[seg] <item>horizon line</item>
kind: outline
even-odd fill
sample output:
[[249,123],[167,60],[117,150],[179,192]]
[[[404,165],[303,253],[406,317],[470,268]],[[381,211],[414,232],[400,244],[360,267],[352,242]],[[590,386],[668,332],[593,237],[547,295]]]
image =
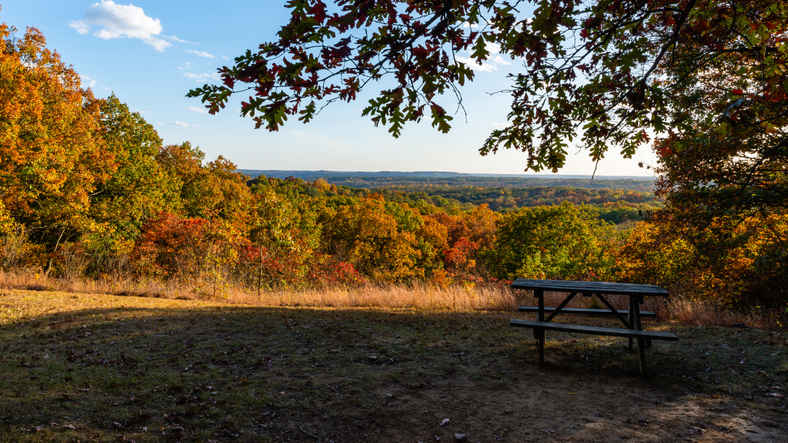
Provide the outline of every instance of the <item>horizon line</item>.
[[399,171],[389,170],[368,171],[352,170],[343,171],[331,170],[283,169],[271,169],[237,168],[241,172],[246,171],[260,173],[266,172],[273,173],[301,173],[318,174],[322,173],[329,174],[426,174],[453,175],[471,177],[479,177],[492,176],[522,178],[542,178],[549,179],[554,178],[558,179],[563,178],[596,179],[626,179],[653,180],[657,177],[644,175],[598,175],[596,176],[581,174],[539,173],[495,173],[475,172],[471,173],[465,172],[447,171],[425,170]]

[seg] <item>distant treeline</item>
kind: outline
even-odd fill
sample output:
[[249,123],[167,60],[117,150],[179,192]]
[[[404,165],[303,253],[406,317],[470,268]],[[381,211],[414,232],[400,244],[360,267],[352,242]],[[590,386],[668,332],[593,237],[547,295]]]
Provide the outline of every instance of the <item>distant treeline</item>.
[[[588,205],[594,208],[599,218],[607,222],[618,224],[629,221],[639,221],[661,206],[653,192],[642,192],[620,189],[591,189],[579,187],[555,186],[525,187],[492,187],[437,185],[425,185],[395,186],[388,188],[360,188],[338,185],[320,178],[312,182],[305,181],[291,176],[284,180],[298,183],[317,185],[301,187],[303,193],[314,197],[318,194],[317,188],[327,188],[338,194],[359,197],[364,197],[373,194],[380,194],[388,201],[407,204],[417,207],[424,204],[441,208],[449,212],[468,211],[485,204],[492,210],[498,212],[512,212],[524,207],[555,206],[565,202]],[[266,177],[258,176],[252,183]]]
[[645,193],[654,193],[654,180],[650,178],[624,178],[598,177],[594,179],[571,176],[530,177],[501,175],[474,175],[445,172],[343,172],[321,171],[276,171],[240,169],[239,171],[253,178],[263,176],[284,179],[291,177],[313,182],[318,179],[323,179],[337,186],[371,189],[396,188],[402,190],[425,190],[437,187],[479,187],[502,188],[551,187],[564,187],[594,189],[627,190]]

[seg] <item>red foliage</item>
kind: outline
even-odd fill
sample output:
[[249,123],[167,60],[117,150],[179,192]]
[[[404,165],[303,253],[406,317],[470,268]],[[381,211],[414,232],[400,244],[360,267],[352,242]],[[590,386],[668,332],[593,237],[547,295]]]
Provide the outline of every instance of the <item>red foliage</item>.
[[189,274],[196,271],[195,267],[201,258],[205,256],[204,249],[207,243],[207,234],[209,230],[209,221],[201,218],[192,218],[184,219],[167,212],[160,212],[157,217],[146,222],[142,229],[142,237],[132,253],[132,258],[138,271],[143,274],[169,277]]

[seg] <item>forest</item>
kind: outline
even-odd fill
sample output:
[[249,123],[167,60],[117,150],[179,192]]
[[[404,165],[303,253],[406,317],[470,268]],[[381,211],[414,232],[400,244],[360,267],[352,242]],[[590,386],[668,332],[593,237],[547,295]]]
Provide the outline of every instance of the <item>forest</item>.
[[[423,173],[366,176],[243,170],[226,157],[211,158],[188,140],[165,143],[153,125],[116,95],[99,98],[32,26],[24,32],[0,23],[0,331],[0,440],[17,442],[354,441],[671,441],[724,442],[785,440],[788,368],[788,80],[788,3],[783,0],[714,1],[702,0],[451,0],[288,0],[289,18],[270,41],[252,47],[218,70],[217,82],[188,92],[211,113],[238,110],[256,127],[276,131],[290,118],[306,123],[334,101],[353,102],[362,91],[381,86],[359,114],[398,137],[406,123],[430,124],[438,132],[450,131],[459,87],[475,78],[471,65],[497,56],[512,58],[508,125],[494,126],[479,152],[519,149],[525,171],[560,171],[570,151],[587,151],[590,164],[605,161],[605,154],[655,150],[654,180],[538,179]],[[510,289],[513,278],[650,283],[665,288],[671,297],[648,297],[641,306],[655,317],[624,324],[654,334],[673,332],[681,340],[647,343],[641,331],[617,330],[638,338],[638,352],[608,327],[624,319],[593,314],[549,337],[545,361],[532,334],[507,326],[533,298],[528,291]],[[546,293],[545,306],[622,309],[627,300],[577,296],[568,306],[554,293]],[[215,8],[195,3],[189,12],[173,6],[179,16],[196,10],[222,21]],[[89,7],[122,8],[144,18],[141,8],[102,1]],[[648,346],[648,372],[635,371]]]
[[153,127],[114,95],[102,100],[81,87],[77,72],[46,46],[45,38],[32,27],[21,36],[4,23],[0,29],[5,49],[0,57],[0,117],[2,121],[0,177],[0,264],[5,273],[25,273],[69,279],[125,278],[130,280],[173,282],[204,297],[220,297],[230,286],[258,293],[271,288],[297,289],[416,282],[439,286],[496,284],[518,278],[581,279],[660,284],[676,295],[734,310],[765,309],[781,315],[788,308],[787,221],[785,211],[766,208],[735,213],[698,212],[695,200],[670,192],[664,178],[656,193],[630,190],[559,187],[492,187],[402,184],[373,190],[338,185],[321,178],[312,181],[243,175],[228,158],[205,159],[200,149],[188,142],[165,146]]

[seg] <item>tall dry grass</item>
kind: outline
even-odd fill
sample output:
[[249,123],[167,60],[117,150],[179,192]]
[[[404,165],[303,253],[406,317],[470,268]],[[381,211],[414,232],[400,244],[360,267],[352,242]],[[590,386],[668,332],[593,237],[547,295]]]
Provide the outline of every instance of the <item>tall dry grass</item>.
[[355,288],[333,288],[314,290],[289,291],[285,290],[267,291],[259,296],[255,294],[235,295],[235,301],[252,304],[298,306],[355,307],[413,308],[417,309],[462,311],[485,310],[516,310],[517,301],[512,290],[506,286],[490,285],[476,285],[472,286],[454,285],[444,287],[421,283],[408,284],[367,285]]
[[[49,277],[40,272],[0,272],[0,288],[42,290],[67,292],[224,301],[230,303],[263,306],[346,307],[410,308],[414,309],[460,311],[515,311],[519,305],[536,305],[536,300],[530,292],[511,290],[508,286],[488,284],[437,286],[426,283],[369,285],[351,288],[339,287],[320,289],[269,289],[258,294],[239,285],[213,282],[164,282],[153,280],[140,281],[128,278],[112,277],[97,279],[69,279]],[[647,297],[643,308],[656,312],[659,319],[683,324],[717,326],[742,326],[771,329],[782,329],[788,325],[785,313],[751,312],[738,312],[720,309],[712,303],[679,297],[664,299],[660,297]],[[576,308],[603,307],[597,299],[590,297],[576,296],[567,306]],[[557,306],[566,294],[545,292],[545,306]],[[624,297],[608,296],[608,300],[618,309],[625,309],[628,300]]]
[[673,321],[684,324],[708,326],[730,326],[749,327],[767,329],[785,329],[788,325],[788,314],[779,312],[770,312],[753,310],[749,312],[734,311],[721,309],[714,304],[708,302],[681,297],[677,297],[667,301],[668,318]]
[[138,281],[126,278],[110,277],[93,280],[89,279],[69,279],[48,277],[42,273],[18,272],[0,272],[0,288],[23,289],[168,298],[179,299],[198,299],[219,300],[231,303],[264,306],[356,307],[409,308],[415,309],[464,311],[475,310],[515,310],[519,303],[512,290],[506,285],[452,285],[444,287],[425,283],[368,285],[357,287],[336,287],[321,289],[291,289],[285,288],[264,290],[260,294],[237,285],[207,281],[179,282],[164,282],[153,280]]

